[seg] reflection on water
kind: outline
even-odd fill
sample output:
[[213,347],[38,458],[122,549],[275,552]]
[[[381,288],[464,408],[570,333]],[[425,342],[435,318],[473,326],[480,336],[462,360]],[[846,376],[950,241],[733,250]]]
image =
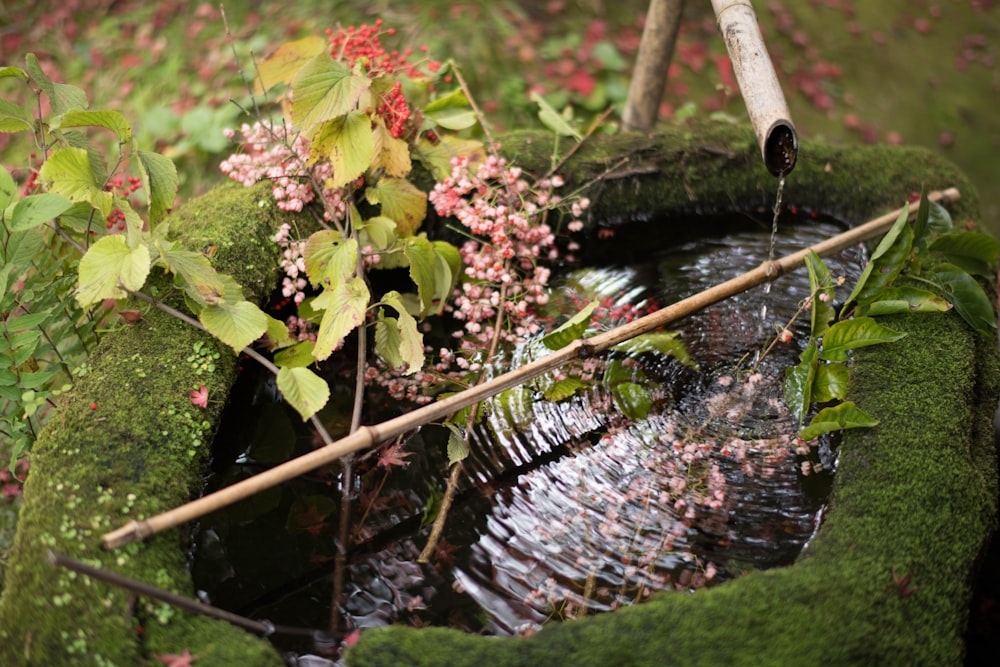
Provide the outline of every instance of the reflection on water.
[[[767,297],[767,323],[759,320],[765,297],[762,286],[702,311],[675,325],[699,370],[662,355],[611,356],[652,399],[648,417],[624,419],[608,384],[599,380],[608,360],[577,370],[598,379],[591,387],[561,402],[545,402],[537,384],[513,391],[492,402],[483,424],[474,432],[464,488],[432,565],[415,563],[427,532],[422,517],[443,484],[445,429],[427,427],[408,440],[411,466],[390,472],[370,461],[360,463],[345,616],[355,628],[395,623],[436,624],[508,634],[527,624],[609,610],[639,601],[656,591],[712,585],[747,570],[792,563],[812,533],[830,481],[833,458],[826,443],[801,443],[780,397],[784,368],[795,363],[808,323],[792,324],[793,342],[778,346],[752,369],[753,356],[792,318],[809,291],[805,270],[781,278]],[[339,497],[335,470],[276,489],[270,497],[239,504],[206,520],[195,540],[194,574],[204,596],[215,604],[286,625],[325,626]],[[766,230],[688,244],[650,256],[644,265],[583,269],[565,277],[552,302],[568,304],[603,298],[606,328],[652,303],[671,303],[758,266],[768,255],[769,235]],[[270,449],[308,449],[310,437],[262,389],[256,389],[254,408],[229,418],[221,434],[239,453],[235,466],[220,467],[212,485],[229,484],[266,463]],[[782,255],[837,233],[834,225],[813,223],[778,235],[775,252]],[[857,276],[860,259],[856,252],[851,260],[828,261],[833,275]],[[257,434],[261,417],[269,435],[265,443]],[[260,553],[262,539],[275,546]]]

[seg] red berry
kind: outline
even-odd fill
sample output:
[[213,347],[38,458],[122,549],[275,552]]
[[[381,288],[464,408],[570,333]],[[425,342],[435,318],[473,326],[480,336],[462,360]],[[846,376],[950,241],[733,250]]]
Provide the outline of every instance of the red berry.
[[97,403],[93,402],[89,404],[89,409],[92,410],[96,410],[98,406]]

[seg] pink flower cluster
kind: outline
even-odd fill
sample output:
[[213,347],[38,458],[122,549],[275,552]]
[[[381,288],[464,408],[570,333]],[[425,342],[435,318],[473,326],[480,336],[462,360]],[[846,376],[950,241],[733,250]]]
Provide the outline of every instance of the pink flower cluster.
[[305,290],[308,285],[306,277],[304,254],[306,241],[290,238],[291,226],[284,222],[272,240],[283,250],[279,264],[284,273],[282,285],[282,295],[286,298],[292,298],[297,306],[305,299]]
[[[507,320],[499,333],[507,343],[516,344],[540,333],[544,327],[536,309],[549,301],[548,282],[552,271],[543,262],[557,259],[559,255],[554,232],[546,221],[547,215],[556,208],[566,208],[562,199],[553,192],[564,184],[559,175],[531,184],[524,178],[520,169],[509,165],[501,158],[493,156],[474,169],[466,157],[453,158],[451,175],[433,188],[428,197],[439,216],[455,218],[473,237],[459,248],[465,271],[444,310],[465,324],[452,335],[462,339],[457,350],[441,348],[427,370],[401,378],[383,366],[368,368],[366,379],[385,388],[393,399],[424,403],[431,400],[422,390],[447,378],[461,380],[470,372],[478,372],[483,366],[474,358],[489,346],[496,316],[502,312]],[[583,226],[579,218],[589,206],[589,200],[573,200],[570,209],[574,218],[566,227],[573,232]]]
[[[453,158],[451,175],[433,188],[428,198],[440,216],[456,218],[476,238],[465,241],[460,250],[466,273],[445,310],[465,323],[466,347],[481,347],[487,345],[492,334],[492,322],[502,308],[508,319],[508,325],[501,330],[505,341],[516,343],[539,333],[542,329],[535,317],[536,306],[547,304],[550,269],[540,264],[539,260],[555,260],[559,255],[553,231],[546,222],[547,213],[561,203],[561,197],[553,192],[564,183],[559,176],[541,180],[533,187],[522,175],[520,168],[507,165],[504,159],[491,155],[474,170],[466,157]],[[587,205],[574,201],[575,211],[581,213]],[[577,228],[583,224],[574,219],[569,228]]]
[[[273,183],[272,193],[280,210],[299,212],[316,198],[314,183],[323,184],[333,176],[332,167],[328,161],[320,161],[308,168],[309,142],[304,136],[296,134],[286,125],[275,126],[265,120],[249,125],[244,123],[240,129],[242,151],[230,156],[220,164],[221,172],[248,188],[265,179]],[[343,219],[347,212],[341,190],[324,188],[321,193],[324,200],[324,219],[328,222]],[[228,128],[223,132],[229,139],[236,139],[237,131]]]
[[[332,166],[325,160],[306,168],[310,142],[300,135],[295,135],[287,125],[274,126],[265,121],[242,125],[239,131],[242,150],[220,163],[220,171],[248,188],[264,180],[271,181],[273,196],[279,208],[286,211],[300,212],[307,205],[316,201],[316,185],[326,183],[332,175]],[[280,266],[285,274],[282,283],[282,296],[299,304],[305,299],[308,282],[305,276],[304,254],[305,242],[291,237],[291,227],[287,223],[282,226],[273,239],[281,250]],[[322,187],[320,191],[323,207],[323,219],[328,222],[340,222],[346,218],[347,209],[342,190]],[[315,339],[314,327],[295,315],[286,320],[291,334],[300,340]],[[237,131],[226,128],[225,135],[231,139],[236,139]]]

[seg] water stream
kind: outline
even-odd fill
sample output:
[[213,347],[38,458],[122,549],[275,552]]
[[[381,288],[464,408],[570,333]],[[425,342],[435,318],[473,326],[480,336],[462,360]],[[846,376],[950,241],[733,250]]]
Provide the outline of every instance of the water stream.
[[[371,457],[356,462],[357,508],[354,515],[344,613],[353,628],[397,623],[447,625],[477,632],[512,634],[548,621],[607,611],[642,600],[658,590],[685,590],[718,584],[746,570],[791,564],[814,531],[830,483],[836,455],[830,441],[800,443],[781,399],[783,369],[796,362],[808,324],[790,324],[794,337],[752,366],[755,355],[792,316],[810,290],[804,270],[781,278],[780,288],[770,293],[762,286],[699,312],[676,326],[698,370],[661,354],[613,355],[576,370],[595,379],[591,387],[559,403],[543,400],[538,385],[515,390],[494,401],[483,424],[474,432],[465,483],[433,563],[415,562],[427,534],[424,512],[443,487],[445,429],[429,425],[406,439],[411,465],[387,471]],[[290,626],[324,628],[329,617],[331,569],[339,511],[338,470],[321,470],[206,518],[193,538],[192,569],[203,599],[239,613]],[[833,222],[791,221],[771,235],[765,225],[646,254],[644,262],[577,269],[561,278],[551,302],[572,312],[572,304],[598,298],[606,309],[597,324],[606,328],[657,303],[669,303],[752,269],[775,253],[791,252],[841,231]],[[208,490],[231,483],[315,444],[299,418],[280,402],[269,379],[245,378],[224,420]],[[628,419],[621,414],[622,382],[637,386],[648,400],[648,416]],[[860,250],[828,262],[834,275],[856,276],[860,270]],[[778,326],[760,325],[764,303]],[[533,352],[516,350],[512,363]]]
[[[778,225],[781,212],[784,186],[785,186],[785,175],[779,177],[773,213],[770,241],[769,241],[767,257],[768,267],[768,276],[769,280],[764,284],[764,294],[769,295],[772,287],[771,276],[771,264],[775,258],[775,245],[778,232]],[[761,307],[760,319],[762,330],[766,327],[768,307],[766,298]]]

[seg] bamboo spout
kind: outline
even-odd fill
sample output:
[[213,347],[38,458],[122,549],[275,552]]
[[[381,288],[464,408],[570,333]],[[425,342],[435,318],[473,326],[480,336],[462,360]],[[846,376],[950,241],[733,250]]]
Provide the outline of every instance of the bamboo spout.
[[798,151],[798,139],[776,74],[762,38],[750,0],[712,0],[719,28],[725,42],[738,84],[760,147],[766,168],[775,176],[781,177],[791,172],[795,165]]

